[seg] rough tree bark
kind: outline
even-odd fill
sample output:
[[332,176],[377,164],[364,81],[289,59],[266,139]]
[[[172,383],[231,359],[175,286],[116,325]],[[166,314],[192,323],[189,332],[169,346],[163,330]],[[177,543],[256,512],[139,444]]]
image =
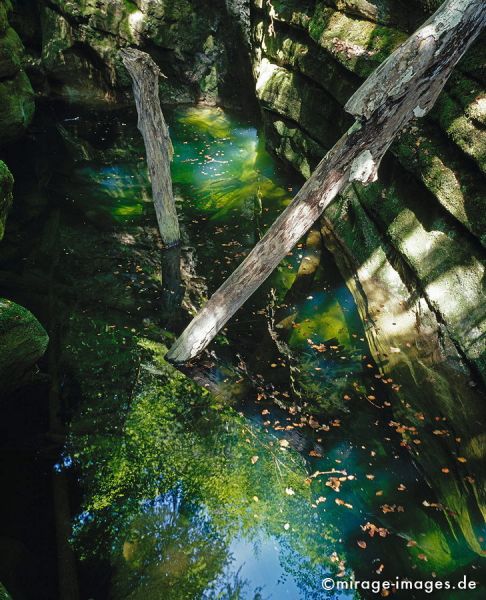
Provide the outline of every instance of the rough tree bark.
[[133,89],[138,115],[138,127],[143,136],[146,152],[148,169],[152,187],[153,198],[160,234],[164,245],[169,248],[177,245],[180,241],[180,231],[175,203],[173,195],[170,165],[173,154],[172,144],[159,101],[158,79],[161,73],[158,67],[148,54],[135,49],[128,48],[119,51],[123,62],[133,81]]
[[345,110],[356,117],[356,122],[328,153],[292,202],[273,224],[244,261],[215,293],[178,339],[168,353],[167,359],[176,364],[184,364],[203,350],[231,317],[265,280],[342,189],[355,180],[367,184],[376,180],[378,168],[384,155],[396,136],[411,119],[425,116],[432,107],[455,65],[486,24],[486,0],[447,0],[429,20],[425,23],[376,70],[346,104]]

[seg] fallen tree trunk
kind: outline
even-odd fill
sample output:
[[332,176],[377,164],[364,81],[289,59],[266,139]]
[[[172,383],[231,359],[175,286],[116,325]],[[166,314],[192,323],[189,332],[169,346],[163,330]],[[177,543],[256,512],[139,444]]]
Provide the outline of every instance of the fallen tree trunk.
[[215,293],[186,329],[169,351],[167,359],[176,364],[183,364],[201,352],[231,317],[265,280],[312,225],[341,190],[355,180],[365,184],[376,180],[378,168],[383,157],[396,136],[411,119],[422,117],[430,111],[452,70],[486,24],[486,4],[484,0],[447,0],[429,20],[425,23],[376,70],[346,104],[345,110],[356,117],[357,121],[324,158],[290,205],[278,218],[244,261]]
[[138,127],[143,137],[146,150],[147,162],[152,189],[153,198],[160,234],[165,247],[175,247],[180,241],[180,232],[176,208],[173,194],[170,165],[173,154],[172,144],[159,101],[158,79],[161,73],[158,67],[148,54],[132,48],[120,50],[123,62],[133,81],[133,89],[138,115]]

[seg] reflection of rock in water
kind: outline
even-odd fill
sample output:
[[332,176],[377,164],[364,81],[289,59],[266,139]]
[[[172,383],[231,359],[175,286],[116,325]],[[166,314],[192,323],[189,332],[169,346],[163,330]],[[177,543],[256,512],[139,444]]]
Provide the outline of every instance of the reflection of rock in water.
[[[483,554],[486,547],[481,534],[486,513],[485,466],[486,447],[483,434],[485,424],[484,395],[461,351],[443,322],[440,311],[421,296],[415,279],[408,266],[397,254],[388,256],[377,231],[367,222],[366,233],[356,238],[359,227],[353,227],[354,243],[349,245],[350,228],[347,222],[326,221],[324,225],[324,239],[346,277],[366,326],[366,334],[382,380],[394,389],[396,399],[393,404],[395,429],[400,433],[438,498],[438,509],[444,511],[454,533],[463,536],[472,551]],[[347,201],[353,204],[356,218],[361,225],[362,210],[349,192]],[[369,257],[363,261],[363,254]]]

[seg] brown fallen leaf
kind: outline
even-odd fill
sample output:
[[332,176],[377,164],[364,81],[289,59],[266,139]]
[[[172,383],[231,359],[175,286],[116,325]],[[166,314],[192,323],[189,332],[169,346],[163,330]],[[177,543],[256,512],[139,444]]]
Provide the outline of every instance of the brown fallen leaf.
[[360,541],[362,540],[358,541],[357,540],[357,544],[360,548],[365,549],[367,547],[367,543],[364,541]]
[[343,506],[349,509],[353,509],[353,507],[351,504],[347,503],[344,501],[338,498],[336,498],[335,501],[339,506]]

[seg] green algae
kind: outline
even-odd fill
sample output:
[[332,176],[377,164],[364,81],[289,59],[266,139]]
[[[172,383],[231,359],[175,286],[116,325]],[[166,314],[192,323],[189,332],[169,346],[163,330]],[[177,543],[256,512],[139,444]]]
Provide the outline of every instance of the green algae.
[[194,129],[196,133],[207,134],[214,138],[223,139],[229,137],[231,132],[231,123],[226,114],[222,109],[206,107],[204,108],[188,108],[178,121],[182,125],[186,125]]

